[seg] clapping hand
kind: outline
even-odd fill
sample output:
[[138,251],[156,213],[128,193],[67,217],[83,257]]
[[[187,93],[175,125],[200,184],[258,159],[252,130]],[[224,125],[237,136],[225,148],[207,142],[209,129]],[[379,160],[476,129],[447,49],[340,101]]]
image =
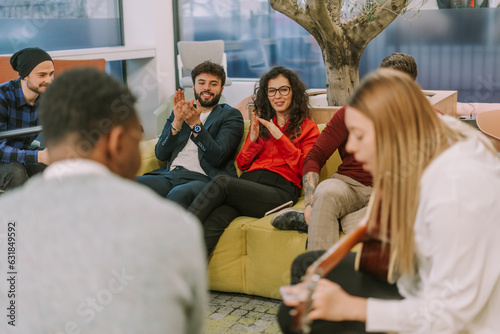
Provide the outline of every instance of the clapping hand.
[[173,110],[175,119],[178,119],[183,121],[181,110],[182,105],[181,102],[185,102],[185,98],[184,91],[180,89],[178,89],[175,93],[174,97],[173,98]]
[[270,121],[257,117],[258,120],[260,124],[261,124],[267,128],[272,136],[277,140],[284,134],[282,132],[274,122]]
[[272,121],[268,121],[259,117],[257,117],[252,111],[252,115],[250,131],[250,139],[255,143],[259,135],[260,124],[261,124],[267,128],[272,136],[276,139],[279,139],[283,134],[279,128]]
[[185,102],[185,97],[184,93],[185,92],[180,89],[178,89],[175,93],[173,100],[173,107],[174,119],[172,122],[172,126],[176,129],[181,129],[183,122],[184,124],[184,119],[182,111],[182,107]]
[[184,101],[181,105],[181,114],[185,122],[191,127],[192,127],[197,124],[201,123],[200,116],[202,109],[198,99],[196,105],[194,103],[194,99],[190,101]]
[[259,130],[260,128],[258,118],[254,112],[252,112],[251,120],[250,133],[250,139],[252,142],[256,142],[258,137],[259,137]]

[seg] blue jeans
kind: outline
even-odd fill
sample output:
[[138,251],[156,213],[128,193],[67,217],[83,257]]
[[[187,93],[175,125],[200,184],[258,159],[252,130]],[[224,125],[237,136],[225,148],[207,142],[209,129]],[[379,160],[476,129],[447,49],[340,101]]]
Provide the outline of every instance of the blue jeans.
[[192,203],[194,199],[211,179],[207,176],[197,172],[193,172],[181,167],[177,167],[172,170],[161,174],[144,174],[146,175],[136,177],[136,181],[147,186],[152,189],[161,196],[173,201],[181,205],[186,208]]

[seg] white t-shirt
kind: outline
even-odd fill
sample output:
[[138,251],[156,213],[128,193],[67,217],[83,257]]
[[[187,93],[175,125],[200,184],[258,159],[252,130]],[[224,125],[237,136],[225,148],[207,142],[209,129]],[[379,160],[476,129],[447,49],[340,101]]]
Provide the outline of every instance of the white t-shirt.
[[[204,175],[207,175],[201,166],[198,157],[198,146],[192,140],[188,140],[186,144],[173,161],[170,170],[174,169],[174,168],[179,166],[191,171],[200,173]],[[200,120],[203,125],[211,112],[201,113],[200,116]]]

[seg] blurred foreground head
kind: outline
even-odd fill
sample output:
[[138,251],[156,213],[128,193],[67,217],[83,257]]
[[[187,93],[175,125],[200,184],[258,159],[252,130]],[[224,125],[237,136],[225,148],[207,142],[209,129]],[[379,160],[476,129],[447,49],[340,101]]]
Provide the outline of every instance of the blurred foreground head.
[[92,68],[80,68],[67,71],[56,78],[53,84],[49,86],[40,103],[40,115],[43,134],[49,153],[49,157],[51,162],[69,159],[90,159],[102,163],[115,173],[126,178],[133,178],[140,165],[139,142],[142,137],[142,131],[134,105],[136,99],[128,89],[105,73]]

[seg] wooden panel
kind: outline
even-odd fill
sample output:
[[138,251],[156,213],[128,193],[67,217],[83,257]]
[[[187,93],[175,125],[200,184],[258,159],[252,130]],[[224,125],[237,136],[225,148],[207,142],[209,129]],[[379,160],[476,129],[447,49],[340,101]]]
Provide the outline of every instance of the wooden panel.
[[99,59],[76,60],[58,59],[54,59],[54,65],[55,75],[59,74],[70,69],[80,67],[93,67],[104,72],[105,68],[105,59],[101,58]]
[[[457,91],[437,90],[423,90],[423,93],[428,97],[429,101],[435,108],[444,113],[457,118]],[[319,105],[311,107],[313,114],[312,119],[319,124],[327,122],[340,107],[333,107],[319,106],[324,103],[319,103]],[[320,99],[324,98],[326,104],[326,94],[324,94],[324,90],[317,89],[307,91],[312,98]],[[336,108],[331,110],[328,108]]]
[[324,107],[312,107],[310,108],[311,114],[311,120],[312,120],[318,124],[328,123],[332,117],[341,107],[337,106],[326,106]]
[[[101,59],[76,60],[58,59],[53,59],[55,74],[56,76],[61,73],[69,69],[77,67],[93,67],[103,71],[105,70],[105,59],[101,58]],[[13,70],[10,64],[10,56],[2,56],[0,59],[0,84],[11,80],[17,79],[19,76],[18,72]]]
[[10,56],[8,57],[3,56],[1,57],[0,58],[0,83],[2,83],[15,79],[19,76],[17,72],[12,69],[10,62]]
[[457,91],[433,90],[423,90],[424,94],[428,96],[430,103],[437,109],[445,114],[455,117],[457,117]]

